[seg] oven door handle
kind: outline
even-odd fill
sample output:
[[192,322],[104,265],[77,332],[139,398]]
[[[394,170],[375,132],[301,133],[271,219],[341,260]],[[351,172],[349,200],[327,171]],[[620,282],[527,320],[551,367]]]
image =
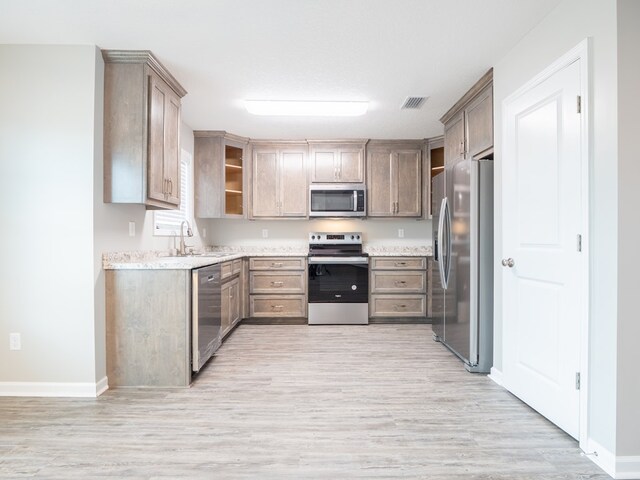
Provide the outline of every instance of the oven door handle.
[[321,257],[308,257],[309,264],[368,264],[368,257],[334,257],[325,256]]

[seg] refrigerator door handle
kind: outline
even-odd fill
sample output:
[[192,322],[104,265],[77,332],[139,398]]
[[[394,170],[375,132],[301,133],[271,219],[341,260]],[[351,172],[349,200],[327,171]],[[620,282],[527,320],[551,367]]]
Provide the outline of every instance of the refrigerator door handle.
[[446,286],[447,288],[450,278],[452,258],[452,234],[451,213],[449,203],[447,198],[445,196],[446,203],[445,207],[446,219],[446,240],[447,244],[446,251],[446,259],[445,272]]
[[444,197],[441,203],[439,219],[438,232],[437,244],[440,245],[441,251],[440,259],[438,263],[441,283],[442,287],[446,290],[447,284],[446,267],[447,257],[446,245],[444,237],[445,233],[445,213],[447,209],[447,198]]

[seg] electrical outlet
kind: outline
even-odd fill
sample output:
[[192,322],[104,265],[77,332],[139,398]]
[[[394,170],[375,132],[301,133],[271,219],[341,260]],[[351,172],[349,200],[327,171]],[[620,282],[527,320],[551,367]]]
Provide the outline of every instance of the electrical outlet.
[[128,226],[129,230],[129,236],[131,237],[135,237],[136,232],[135,234],[136,227],[135,222],[131,221],[130,221]]
[[21,350],[21,338],[20,333],[10,333],[9,340],[9,346],[10,350]]
[[262,238],[268,238],[268,229],[262,229]]
[[206,228],[203,228],[202,231],[202,237],[205,238],[206,238],[206,234],[207,234]]
[[402,228],[398,229],[398,238],[404,238],[404,230],[405,229]]

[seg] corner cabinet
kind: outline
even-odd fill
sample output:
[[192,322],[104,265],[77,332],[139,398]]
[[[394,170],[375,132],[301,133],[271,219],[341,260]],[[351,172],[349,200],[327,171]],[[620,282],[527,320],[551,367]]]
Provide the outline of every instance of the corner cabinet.
[[294,142],[288,143],[252,142],[252,183],[251,218],[273,218],[277,217],[292,218],[307,218],[308,179],[307,168],[308,143]]
[[152,209],[174,209],[180,206],[180,133],[181,99],[187,92],[156,58],[148,51],[102,50],[105,63],[104,95],[104,203],[120,203],[143,204]]
[[449,165],[465,158],[486,158],[493,154],[493,107],[492,68],[439,120],[444,124],[444,150],[445,164]]
[[368,217],[397,217],[420,218],[422,214],[422,153],[425,141],[389,142],[372,140],[367,147],[367,161]]
[[194,131],[195,216],[199,218],[245,218],[247,214],[248,156],[248,139],[227,133],[223,131]]
[[312,183],[365,183],[365,160],[364,156],[366,140],[334,141],[309,141],[310,171],[310,179]]

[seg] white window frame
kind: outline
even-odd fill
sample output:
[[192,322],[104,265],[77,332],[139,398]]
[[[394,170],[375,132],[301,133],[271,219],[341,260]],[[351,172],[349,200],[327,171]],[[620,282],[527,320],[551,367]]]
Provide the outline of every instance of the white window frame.
[[[193,165],[192,155],[187,151],[182,148],[180,160],[181,176],[180,205],[180,209],[172,210],[158,210],[154,211],[153,224],[153,236],[180,236],[180,223],[185,220],[193,226],[194,222],[193,213],[194,184]],[[186,174],[186,178],[183,178]]]

